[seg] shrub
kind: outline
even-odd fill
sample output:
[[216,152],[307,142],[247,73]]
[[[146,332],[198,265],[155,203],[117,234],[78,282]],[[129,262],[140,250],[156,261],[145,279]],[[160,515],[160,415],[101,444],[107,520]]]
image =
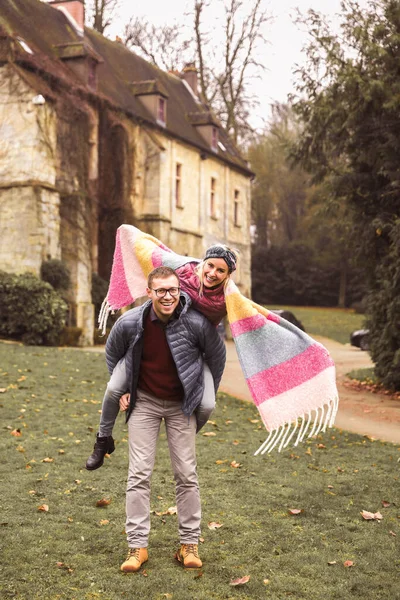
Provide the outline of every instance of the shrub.
[[40,271],[40,276],[42,280],[50,284],[56,291],[62,290],[64,291],[69,289],[71,284],[70,272],[67,266],[61,261],[57,259],[51,259],[43,262],[42,263]]
[[0,335],[11,338],[20,340],[27,344],[38,345],[58,345],[60,333],[64,325],[67,311],[67,306],[65,302],[49,283],[42,281],[37,277],[30,273],[20,275],[10,274],[0,271],[0,303],[1,307],[0,324]]
[[[317,253],[309,246],[300,242],[293,242],[283,246],[272,246],[268,248],[253,246],[252,251],[252,296],[257,303],[270,305],[277,304],[319,306],[336,306],[338,302],[340,271],[336,264],[327,265],[322,264]],[[362,297],[363,291],[363,283],[358,270],[354,268],[349,268],[346,298],[348,305]]]

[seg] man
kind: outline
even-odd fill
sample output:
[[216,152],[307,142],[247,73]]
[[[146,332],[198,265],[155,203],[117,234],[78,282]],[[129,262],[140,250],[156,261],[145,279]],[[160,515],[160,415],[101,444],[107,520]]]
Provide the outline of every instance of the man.
[[147,550],[150,527],[150,481],[155,461],[156,445],[161,423],[164,418],[175,481],[179,532],[181,546],[174,556],[187,568],[198,568],[203,565],[197,551],[200,532],[201,510],[195,451],[196,419],[193,412],[201,401],[204,387],[204,360],[209,365],[217,392],[225,364],[225,347],[215,327],[202,315],[190,307],[190,298],[180,291],[178,275],[168,267],[158,267],[151,272],[148,278],[147,294],[149,299],[146,303],[123,314],[114,325],[106,344],[106,358],[111,372],[122,356],[126,355],[126,371],[131,382],[129,405],[125,396],[121,401],[121,408],[126,409],[129,435],[129,467],[126,502],[126,530],[129,549],[128,557],[121,567],[123,572],[136,572],[148,558]]

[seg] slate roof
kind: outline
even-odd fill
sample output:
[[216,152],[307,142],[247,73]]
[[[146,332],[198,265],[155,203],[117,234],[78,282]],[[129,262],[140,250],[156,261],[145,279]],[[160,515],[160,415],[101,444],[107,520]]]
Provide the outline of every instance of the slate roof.
[[[121,42],[113,41],[86,27],[83,40],[67,18],[61,11],[38,0],[0,0],[0,63],[10,59],[29,73],[30,81],[46,80],[42,90],[48,87],[54,92],[53,81],[91,97],[96,96],[135,119],[156,130],[160,129],[170,135],[196,147],[210,156],[215,156],[193,124],[216,123],[207,106],[198,102],[187,84],[178,76],[159,69],[129,50]],[[97,63],[97,90],[94,91],[84,84],[61,57],[72,51],[77,56],[88,54],[94,57]],[[225,150],[219,149],[217,157],[249,176],[254,175],[238,150],[222,128],[219,128],[219,139]],[[168,98],[166,127],[160,126],[137,96],[144,90],[146,94],[154,90]],[[28,45],[32,52],[26,51],[18,39]]]

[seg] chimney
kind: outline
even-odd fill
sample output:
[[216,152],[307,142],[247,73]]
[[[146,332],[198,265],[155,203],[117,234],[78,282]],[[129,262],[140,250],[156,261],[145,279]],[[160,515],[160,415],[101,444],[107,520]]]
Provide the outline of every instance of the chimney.
[[181,75],[182,79],[188,84],[196,97],[198,96],[198,73],[194,63],[188,63],[184,68]]
[[65,13],[68,18],[72,19],[78,30],[83,33],[84,29],[84,20],[85,16],[84,5],[84,0],[49,0],[47,3],[53,7],[58,9]]

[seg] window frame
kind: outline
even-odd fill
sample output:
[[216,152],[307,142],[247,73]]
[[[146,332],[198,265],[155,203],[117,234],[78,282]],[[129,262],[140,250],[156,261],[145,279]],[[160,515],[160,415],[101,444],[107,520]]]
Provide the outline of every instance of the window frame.
[[210,198],[209,196],[210,204],[209,202],[210,214],[211,218],[216,219],[218,219],[218,215],[217,194],[217,178],[215,177],[211,177],[210,184]]
[[176,208],[184,208],[184,205],[182,195],[182,163],[176,161],[175,168],[175,204]]
[[167,124],[166,123],[166,99],[161,96],[158,97],[157,114],[157,122],[163,125]]

